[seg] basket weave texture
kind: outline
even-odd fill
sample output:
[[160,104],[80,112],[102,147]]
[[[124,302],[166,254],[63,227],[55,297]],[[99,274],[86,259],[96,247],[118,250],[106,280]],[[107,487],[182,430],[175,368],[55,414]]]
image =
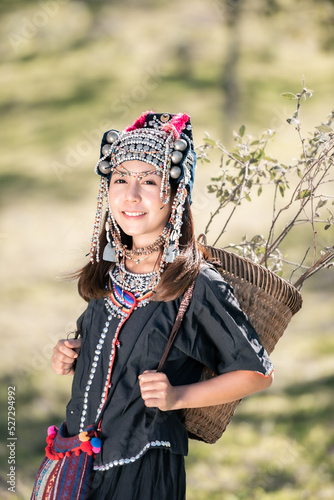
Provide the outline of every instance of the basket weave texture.
[[[269,270],[247,259],[222,249],[204,245],[203,247],[206,260],[213,263],[222,276],[234,289],[235,295],[239,302],[242,309],[247,315],[268,354],[272,352],[276,344],[283,334],[293,315],[298,312],[302,305],[302,296],[295,287]],[[214,443],[219,439],[231,420],[240,400],[229,403],[210,407],[187,409],[182,410],[189,437],[209,443]],[[205,366],[202,373],[201,380],[206,380],[216,375]]]

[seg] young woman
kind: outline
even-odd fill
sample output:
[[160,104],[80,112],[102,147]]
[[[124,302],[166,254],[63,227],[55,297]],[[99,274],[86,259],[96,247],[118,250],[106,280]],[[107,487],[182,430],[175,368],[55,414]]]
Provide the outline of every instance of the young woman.
[[[96,457],[88,499],[137,500],[185,499],[184,457],[188,449],[188,436],[179,410],[225,403],[239,399],[268,387],[272,380],[272,365],[254,330],[241,310],[231,288],[213,267],[205,264],[200,248],[196,243],[190,208],[190,199],[196,161],[189,115],[146,112],[121,133],[113,130],[104,134],[96,170],[101,177],[98,205],[91,250],[91,260],[78,274],[79,292],[89,305],[78,321],[79,339],[58,341],[52,359],[53,370],[59,374],[74,374],[71,399],[67,407],[66,421],[70,435],[80,433],[88,424],[100,422],[102,450]],[[195,280],[195,285],[191,302],[170,352],[163,372],[156,371],[185,292]],[[219,375],[207,381],[199,382],[203,364]],[[106,215],[102,223],[103,198],[107,199]]]

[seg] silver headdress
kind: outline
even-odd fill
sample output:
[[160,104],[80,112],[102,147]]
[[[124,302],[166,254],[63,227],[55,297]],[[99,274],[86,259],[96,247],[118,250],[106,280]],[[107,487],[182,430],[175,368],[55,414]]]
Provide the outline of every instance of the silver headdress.
[[[186,197],[190,198],[194,177],[194,173],[196,162],[192,134],[192,129],[189,116],[185,114],[174,115],[167,113],[160,114],[152,112],[145,112],[130,126],[123,131],[112,130],[106,131],[101,142],[100,158],[95,167],[95,172],[101,176],[100,187],[94,229],[90,254],[92,263],[94,262],[94,253],[97,263],[99,259],[99,236],[101,229],[104,196],[108,201],[108,189],[110,178],[114,169],[127,161],[134,160],[142,161],[152,165],[162,176],[160,199],[165,206],[169,201],[171,189],[171,185],[175,185],[176,191],[173,202],[171,215],[164,232],[165,241],[161,263],[161,272],[165,262],[173,262],[178,254],[179,239],[181,232],[183,210]],[[122,245],[120,239],[120,232],[116,222],[113,218],[107,201],[108,221],[107,233],[108,243],[103,255],[104,260],[119,261],[122,255]]]

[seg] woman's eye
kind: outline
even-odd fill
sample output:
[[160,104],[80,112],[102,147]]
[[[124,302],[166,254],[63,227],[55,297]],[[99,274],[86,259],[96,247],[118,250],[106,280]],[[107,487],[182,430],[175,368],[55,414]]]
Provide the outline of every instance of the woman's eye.
[[122,178],[117,178],[119,179],[115,179],[114,184],[121,184],[126,183],[126,180]]
[[144,184],[149,185],[156,185],[156,182],[152,180],[148,179],[144,181]]

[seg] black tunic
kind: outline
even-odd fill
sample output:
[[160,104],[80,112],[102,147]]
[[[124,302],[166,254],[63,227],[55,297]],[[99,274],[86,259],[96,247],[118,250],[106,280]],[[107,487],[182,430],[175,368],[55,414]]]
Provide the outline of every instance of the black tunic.
[[[166,449],[175,454],[186,455],[188,450],[187,433],[178,411],[163,412],[156,408],[146,408],[140,393],[138,376],[146,370],[155,370],[160,360],[179,308],[181,298],[168,302],[151,302],[144,307],[134,310],[119,333],[120,348],[115,350],[116,354],[111,376],[111,385],[102,422],[102,451],[97,456],[94,469],[103,471],[136,462],[150,449]],[[204,266],[197,277],[192,300],[170,353],[164,370],[172,386],[190,384],[199,380],[203,364],[218,374],[239,370],[257,371],[267,376],[272,370],[272,365],[253,328],[240,308],[231,288],[214,269]],[[90,301],[82,317],[82,331],[83,341],[74,376],[71,399],[67,407],[67,424],[70,434],[76,434],[79,430],[81,417],[87,425],[96,421],[98,407],[101,401],[101,393],[106,382],[110,361],[111,345],[120,319],[112,318],[100,351],[96,350],[108,316],[104,299]],[[85,403],[86,413],[82,416],[85,392],[94,361],[96,368],[91,378],[88,394]]]

